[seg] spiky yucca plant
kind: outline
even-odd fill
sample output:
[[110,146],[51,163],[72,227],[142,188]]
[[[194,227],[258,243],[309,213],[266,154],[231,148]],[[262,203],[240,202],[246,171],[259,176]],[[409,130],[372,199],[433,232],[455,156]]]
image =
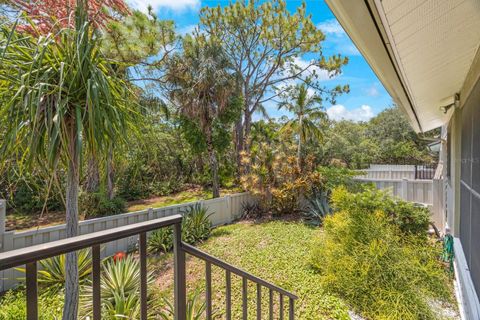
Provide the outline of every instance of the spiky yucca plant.
[[[102,319],[140,319],[140,265],[139,260],[135,259],[132,255],[130,255],[120,260],[108,259],[103,262],[103,271],[101,277]],[[91,317],[93,308],[91,299],[92,295],[92,286],[90,281],[82,291],[81,298],[80,314],[82,318]],[[147,286],[151,287],[154,281],[153,273],[147,273]],[[148,297],[148,302],[152,307],[147,309],[152,313],[156,310],[153,307],[153,300]]]
[[182,211],[183,218],[182,225],[182,239],[186,242],[192,244],[205,240],[209,237],[212,228],[212,224],[209,218],[213,213],[208,213],[208,210],[199,203],[190,206],[186,209]]

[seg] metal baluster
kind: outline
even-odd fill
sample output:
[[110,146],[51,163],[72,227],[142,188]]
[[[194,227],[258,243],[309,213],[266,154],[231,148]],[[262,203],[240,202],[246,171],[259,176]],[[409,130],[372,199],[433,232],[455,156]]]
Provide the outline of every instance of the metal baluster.
[[269,319],[272,320],[273,320],[273,308],[274,304],[273,299],[273,290],[271,289],[269,289]]
[[289,301],[289,320],[294,320],[294,299],[290,298]]
[[148,311],[147,310],[147,259],[146,261],[147,253],[147,237],[145,231],[140,234],[139,242],[140,264],[140,298],[141,316],[141,320],[147,320]]
[[280,294],[280,307],[279,305],[280,311],[279,309],[280,313],[280,320],[283,320],[284,314],[284,301],[283,296],[284,295]]
[[37,291],[37,262],[33,262],[26,265],[26,287],[27,309],[27,320],[38,320],[38,303],[37,298],[38,300]]
[[231,272],[228,270],[226,270],[226,320],[231,320]]
[[261,285],[257,283],[257,320],[261,320],[261,308],[262,292]]
[[186,276],[185,257],[185,253],[182,248],[181,237],[181,223],[176,223],[174,226],[174,230],[173,234],[174,238],[174,291],[175,306],[174,308],[175,313],[174,320],[186,320]]
[[247,280],[244,276],[242,279],[242,297],[243,301],[242,304],[242,308],[243,320],[247,320],[248,315],[247,308]]
[[207,320],[211,320],[212,318],[212,298],[211,277],[211,263],[207,261],[206,262],[206,314]]
[[100,286],[101,268],[100,249],[100,245],[93,245],[92,248],[92,286],[93,292],[92,296],[93,308],[93,320],[101,320],[101,293]]

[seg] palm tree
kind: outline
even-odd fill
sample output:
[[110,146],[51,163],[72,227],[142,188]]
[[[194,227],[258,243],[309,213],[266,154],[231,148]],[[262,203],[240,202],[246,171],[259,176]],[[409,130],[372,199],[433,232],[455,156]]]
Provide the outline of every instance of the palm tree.
[[286,122],[282,128],[283,131],[291,130],[297,135],[297,164],[301,173],[303,171],[304,163],[304,158],[303,149],[305,144],[308,139],[313,139],[322,140],[322,131],[319,126],[319,121],[325,119],[325,113],[322,109],[321,104],[322,101],[321,97],[315,94],[309,94],[308,88],[306,84],[302,84],[294,87],[291,91],[289,96],[285,97],[283,101],[279,105],[278,109],[285,109],[293,114],[294,117]]
[[168,64],[166,78],[169,85],[169,94],[171,101],[179,112],[181,117],[185,117],[198,128],[203,137],[207,149],[212,177],[212,187],[213,197],[219,197],[219,183],[217,153],[214,140],[214,127],[223,123],[231,121],[229,113],[235,99],[231,97],[235,94],[234,78],[229,69],[230,63],[218,45],[200,35],[188,36],[183,40],[183,52],[174,56]]
[[[6,135],[1,144],[0,155],[18,155],[25,165],[29,165],[36,161],[42,165],[48,165],[54,175],[59,168],[59,164],[63,163],[67,169],[65,207],[66,205],[66,237],[76,236],[78,231],[78,201],[80,169],[83,149],[87,149],[89,155],[104,151],[109,142],[115,137],[121,136],[132,124],[136,114],[131,108],[131,91],[124,81],[117,77],[112,67],[112,62],[103,58],[94,35],[87,20],[84,0],[79,0],[75,13],[75,28],[63,28],[54,35],[47,35],[36,38],[27,33],[20,32],[14,27],[5,25],[1,26],[0,44],[0,116],[1,126],[6,128]],[[66,269],[65,298],[63,319],[76,319],[78,308],[78,255],[74,252],[66,255]],[[32,22],[31,28],[37,28]]]

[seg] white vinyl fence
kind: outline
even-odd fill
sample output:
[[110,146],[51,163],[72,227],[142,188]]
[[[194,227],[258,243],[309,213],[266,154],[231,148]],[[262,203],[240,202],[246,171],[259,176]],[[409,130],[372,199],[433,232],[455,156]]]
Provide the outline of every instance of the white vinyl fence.
[[[0,200],[0,252],[4,252],[12,250],[45,243],[65,238],[65,224],[19,232],[13,231],[5,231],[6,204],[5,200]],[[152,208],[145,210],[87,220],[79,222],[79,233],[81,235],[127,225],[163,217],[179,214],[189,206],[198,202],[188,203],[153,209]],[[234,194],[214,199],[198,201],[211,213],[210,220],[214,226],[230,223],[241,216],[242,210],[242,204],[254,201],[253,197],[247,192],[243,193]],[[104,245],[102,252],[103,257],[110,256],[119,251],[126,251],[135,247],[137,243],[137,237],[131,237],[111,242]],[[14,287],[25,274],[12,269],[0,272],[0,293]]]
[[433,204],[433,187],[432,189],[433,181],[431,180],[420,180],[398,179],[385,179],[363,178],[356,178],[357,181],[372,183],[379,189],[391,191],[389,192],[394,196],[403,199],[403,200],[431,205]]
[[361,178],[374,179],[415,179],[415,165],[389,165],[371,164],[368,169],[360,170],[364,174],[360,176]]

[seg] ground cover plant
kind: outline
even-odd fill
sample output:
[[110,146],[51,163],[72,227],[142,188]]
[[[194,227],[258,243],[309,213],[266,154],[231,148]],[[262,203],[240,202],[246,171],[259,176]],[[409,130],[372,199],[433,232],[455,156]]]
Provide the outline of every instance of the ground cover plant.
[[[347,306],[341,300],[326,292],[323,287],[319,285],[320,276],[311,268],[309,258],[315,244],[315,239],[322,233],[322,229],[312,227],[295,218],[261,222],[246,221],[217,228],[212,231],[212,236],[205,242],[196,246],[212,255],[277,285],[298,295],[299,299],[296,303],[296,319],[302,319],[319,320],[324,319],[349,319]],[[173,271],[171,267],[171,257],[165,257],[155,262],[157,281],[162,291],[162,295],[171,298],[173,282]],[[187,262],[187,275],[189,292],[194,292],[198,290],[204,292],[205,283],[204,278],[205,262],[190,257]],[[213,307],[216,312],[224,317],[225,270],[212,266],[213,296]],[[232,319],[240,319],[242,307],[241,302],[241,279],[232,275]],[[249,318],[254,319],[256,315],[256,285],[249,282],[248,293],[248,306]],[[268,290],[262,289],[262,319],[268,319]],[[275,314],[278,319],[279,297],[275,294]],[[285,302],[285,314],[287,314],[287,306]]]

